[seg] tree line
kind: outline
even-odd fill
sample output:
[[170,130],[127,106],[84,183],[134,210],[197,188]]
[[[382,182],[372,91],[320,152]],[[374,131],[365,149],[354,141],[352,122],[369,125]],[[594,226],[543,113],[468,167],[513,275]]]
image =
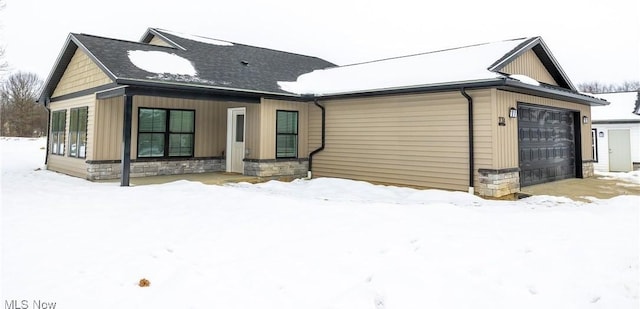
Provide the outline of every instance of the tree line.
[[7,136],[32,137],[42,136],[47,134],[48,112],[44,105],[36,102],[42,83],[36,74],[24,72],[11,73],[7,78],[3,80],[0,86],[0,136]]
[[617,92],[640,91],[640,81],[625,81],[621,83],[605,83],[597,81],[590,81],[592,82],[581,83],[577,84],[578,90],[582,92],[597,94],[606,93]]

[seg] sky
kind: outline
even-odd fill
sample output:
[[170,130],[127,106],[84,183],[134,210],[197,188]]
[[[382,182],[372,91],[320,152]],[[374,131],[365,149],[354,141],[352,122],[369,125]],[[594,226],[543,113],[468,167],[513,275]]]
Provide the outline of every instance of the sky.
[[149,26],[234,42],[315,56],[342,65],[480,43],[540,35],[574,84],[592,81],[619,83],[629,80],[640,80],[640,0],[600,0],[566,1],[550,0],[528,1],[498,0],[469,1],[453,0],[435,2],[402,0],[386,1],[368,0],[328,0],[311,2],[296,0],[269,0],[202,1],[184,0],[176,2],[113,0],[96,5],[85,0],[0,0],[5,6],[0,13],[0,44],[6,49],[6,58],[12,70],[34,72],[46,81],[69,33],[83,33],[120,39],[138,41]]

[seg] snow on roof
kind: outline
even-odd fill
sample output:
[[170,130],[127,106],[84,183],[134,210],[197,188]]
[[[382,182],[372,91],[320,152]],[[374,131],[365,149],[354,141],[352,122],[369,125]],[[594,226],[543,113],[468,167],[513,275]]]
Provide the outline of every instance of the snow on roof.
[[223,46],[233,46],[234,44],[230,42],[213,39],[194,35],[177,32],[166,30],[160,30],[163,32],[186,39],[203,43],[216,45]]
[[128,56],[131,62],[137,67],[145,71],[161,74],[165,73],[179,75],[189,75],[193,76],[197,74],[196,70],[190,61],[175,54],[161,51],[128,50]]
[[593,106],[591,109],[592,121],[605,120],[640,120],[640,115],[635,114],[633,113],[638,96],[638,92],[632,92],[607,93],[603,94],[590,94],[593,96],[607,100],[610,104],[606,106]]
[[504,78],[499,74],[488,70],[489,66],[510,52],[527,38],[480,44],[413,55],[319,70],[304,74],[299,76],[296,81],[279,81],[279,85],[283,90],[299,94],[313,94],[320,95],[335,94],[409,87],[414,86],[441,84],[456,82]]
[[540,86],[540,83],[536,80],[526,75],[518,74],[510,74],[509,77],[517,80],[523,83],[536,86]]

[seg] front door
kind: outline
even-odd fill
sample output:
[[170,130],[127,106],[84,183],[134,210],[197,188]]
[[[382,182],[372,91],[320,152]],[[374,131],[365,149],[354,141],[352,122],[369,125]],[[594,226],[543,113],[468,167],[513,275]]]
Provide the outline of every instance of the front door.
[[245,151],[245,115],[246,111],[245,108],[228,108],[227,127],[227,140],[226,163],[226,171],[234,173],[244,173],[244,166],[243,162]]
[[613,172],[627,172],[632,170],[630,139],[630,131],[622,129],[608,130],[609,140],[609,170]]

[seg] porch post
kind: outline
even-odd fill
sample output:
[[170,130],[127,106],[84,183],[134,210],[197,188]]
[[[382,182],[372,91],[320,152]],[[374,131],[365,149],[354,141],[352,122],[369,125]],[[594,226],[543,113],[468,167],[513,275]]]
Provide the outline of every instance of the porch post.
[[123,132],[122,147],[121,170],[121,186],[130,186],[130,165],[131,143],[132,117],[132,107],[133,95],[124,94],[124,109]]

